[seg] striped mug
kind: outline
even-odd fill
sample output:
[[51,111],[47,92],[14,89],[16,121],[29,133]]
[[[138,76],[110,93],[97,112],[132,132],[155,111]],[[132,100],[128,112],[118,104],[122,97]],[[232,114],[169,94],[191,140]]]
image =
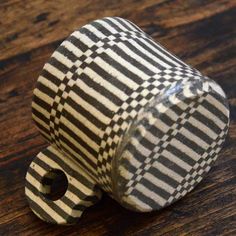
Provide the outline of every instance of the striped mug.
[[[147,212],[164,208],[181,198],[193,189],[203,178],[216,160],[227,133],[229,122],[229,113],[228,104],[224,93],[218,84],[177,58],[131,22],[118,17],[109,17],[91,22],[75,31],[59,46],[45,65],[34,90],[32,105],[33,118],[43,137],[49,142],[50,146],[38,154],[27,171],[25,192],[30,206],[37,216],[48,222],[62,224],[71,224],[77,221],[85,209],[99,201],[102,189],[123,206],[134,211]],[[57,199],[52,199],[53,184],[58,173],[64,173],[67,183],[65,193]]]

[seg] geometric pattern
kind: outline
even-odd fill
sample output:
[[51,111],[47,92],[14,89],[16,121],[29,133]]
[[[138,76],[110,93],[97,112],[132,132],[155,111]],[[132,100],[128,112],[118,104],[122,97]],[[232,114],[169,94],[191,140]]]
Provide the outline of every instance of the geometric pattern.
[[[108,17],[92,22],[75,31],[59,46],[45,65],[36,84],[32,104],[33,118],[40,132],[51,144],[48,148],[40,153],[30,165],[26,178],[26,195],[33,211],[42,219],[49,222],[63,224],[74,223],[81,215],[84,209],[93,204],[100,198],[102,189],[123,206],[136,211],[150,211],[163,208],[184,196],[198,184],[214,164],[227,134],[229,122],[229,111],[226,97],[219,85],[195,69],[184,63],[132,23],[119,17]],[[68,178],[68,189],[64,196],[56,201],[47,200],[47,195],[52,181],[48,172],[62,170]]]

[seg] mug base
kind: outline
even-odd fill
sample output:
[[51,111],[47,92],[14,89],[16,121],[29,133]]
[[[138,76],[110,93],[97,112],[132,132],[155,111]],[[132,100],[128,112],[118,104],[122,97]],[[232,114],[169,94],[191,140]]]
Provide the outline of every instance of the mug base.
[[130,139],[125,145],[119,159],[114,163],[117,165],[115,197],[123,206],[136,211],[147,212],[160,209],[171,204],[184,196],[194,188],[203,178],[210,169],[216,160],[221,149],[227,133],[229,120],[229,114],[228,105],[223,92],[217,84],[210,80],[208,80],[192,87],[184,86],[178,93],[170,94],[161,100],[152,102],[147,109],[143,110],[138,118],[138,122],[128,131]]

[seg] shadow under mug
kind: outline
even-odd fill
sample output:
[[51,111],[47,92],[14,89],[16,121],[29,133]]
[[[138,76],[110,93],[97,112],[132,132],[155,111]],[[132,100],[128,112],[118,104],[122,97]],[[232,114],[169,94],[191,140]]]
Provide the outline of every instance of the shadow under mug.
[[[71,224],[77,221],[85,209],[98,201],[101,196],[101,190],[106,192],[123,206],[134,211],[147,212],[165,207],[181,198],[198,184],[214,163],[225,139],[229,123],[229,113],[228,104],[224,93],[218,84],[183,62],[156,42],[133,23],[118,17],[108,17],[103,19],[94,21],[73,32],[57,49],[45,65],[34,90],[32,109],[33,118],[41,133],[51,145],[36,156],[27,171],[25,192],[30,206],[36,215],[48,222],[62,224]],[[65,193],[58,199],[51,199],[52,184],[58,173],[64,173],[68,184]]]

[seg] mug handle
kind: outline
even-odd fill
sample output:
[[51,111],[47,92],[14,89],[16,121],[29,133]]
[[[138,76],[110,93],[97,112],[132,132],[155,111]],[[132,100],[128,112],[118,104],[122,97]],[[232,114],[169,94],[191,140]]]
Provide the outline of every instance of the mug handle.
[[[73,224],[79,219],[86,208],[96,203],[101,197],[101,190],[96,185],[95,181],[80,167],[73,160],[73,159],[66,155],[61,153],[57,148],[50,146],[37,155],[30,165],[26,175],[25,193],[30,206],[30,207],[36,215],[44,221],[56,224]],[[68,186],[64,195],[57,200],[53,200],[49,198],[52,189],[51,188],[52,182],[59,173],[63,174],[67,177]]]

